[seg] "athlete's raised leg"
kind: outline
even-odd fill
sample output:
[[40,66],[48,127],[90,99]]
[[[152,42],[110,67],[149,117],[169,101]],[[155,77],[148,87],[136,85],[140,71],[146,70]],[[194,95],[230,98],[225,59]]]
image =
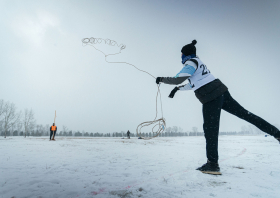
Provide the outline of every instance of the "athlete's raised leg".
[[269,134],[277,138],[280,137],[280,133],[278,129],[274,126],[269,123],[263,119],[259,117],[242,107],[237,101],[232,98],[229,92],[226,92],[224,95],[224,102],[222,108],[224,110],[252,124],[264,132]]

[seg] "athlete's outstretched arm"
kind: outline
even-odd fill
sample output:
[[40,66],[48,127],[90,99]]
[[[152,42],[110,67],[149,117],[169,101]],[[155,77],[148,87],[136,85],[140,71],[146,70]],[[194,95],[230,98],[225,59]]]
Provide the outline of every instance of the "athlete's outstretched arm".
[[161,82],[167,84],[173,85],[177,85],[182,83],[189,78],[189,76],[186,76],[182,77],[158,77],[156,81],[157,83],[157,84]]
[[196,64],[195,63],[191,61],[187,61],[181,71],[174,77],[157,77],[156,82],[158,85],[161,82],[166,84],[177,85],[181,84],[182,83],[186,80],[191,76],[193,75],[197,68]]

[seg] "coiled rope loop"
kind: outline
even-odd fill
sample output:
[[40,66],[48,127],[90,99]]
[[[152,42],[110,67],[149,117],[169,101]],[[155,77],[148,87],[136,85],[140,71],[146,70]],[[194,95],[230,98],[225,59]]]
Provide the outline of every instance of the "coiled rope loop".
[[[153,121],[147,121],[142,123],[137,126],[136,130],[137,136],[138,136],[144,139],[150,139],[154,137],[156,137],[162,132],[163,132],[166,127],[166,122],[164,117],[163,116],[162,100],[161,99],[160,87],[161,86],[157,85],[158,91],[157,90],[156,101],[156,115]],[[122,44],[119,44],[115,41],[108,39],[96,38],[92,37],[90,38],[86,38],[82,39],[82,42],[84,46],[88,45],[93,47],[98,51],[105,55],[105,61],[108,63],[118,63],[127,64],[131,66],[132,66],[138,70],[147,74],[156,79],[154,76],[146,71],[142,70],[138,68],[134,65],[126,62],[109,62],[106,58],[110,55],[115,55],[120,54],[122,50],[126,48],[126,45]],[[98,49],[93,45],[97,44],[101,44],[104,40],[104,43],[111,46],[115,46],[119,47],[119,52],[117,53],[111,54],[107,54],[102,51]],[[152,137],[143,137],[142,131],[141,131],[143,127],[151,126],[149,125],[154,125],[152,128]],[[159,95],[162,115],[161,118],[157,119],[158,113],[158,97]]]

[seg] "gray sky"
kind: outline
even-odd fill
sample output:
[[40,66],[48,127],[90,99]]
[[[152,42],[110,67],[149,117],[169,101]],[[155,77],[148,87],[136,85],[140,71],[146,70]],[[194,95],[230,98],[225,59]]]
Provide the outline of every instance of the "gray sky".
[[[109,38],[127,46],[120,55],[107,58],[111,61],[125,61],[131,63],[155,76],[175,76],[181,69],[181,48],[195,39],[197,40],[197,54],[214,76],[227,85],[231,94],[242,106],[273,124],[279,124],[280,120],[279,96],[280,74],[280,67],[277,59],[280,53],[280,11],[280,1],[162,1],[51,1],[10,1],[0,1],[0,28],[1,43],[0,47],[1,83],[0,89],[1,99],[15,103],[19,110],[32,107],[38,124],[52,124],[55,109],[57,113],[57,125],[61,129],[64,124],[68,129],[92,132],[134,131],[139,123],[152,120],[155,115],[155,99],[157,88],[153,78],[127,65],[106,63],[102,54],[89,46],[82,47],[81,39],[88,37]],[[202,106],[192,91],[178,92],[173,99],[167,98],[174,86],[162,84],[161,88],[164,114],[168,126],[180,126],[187,132],[195,125],[201,132],[203,123]],[[248,123],[222,111],[220,131],[239,131],[242,125],[248,125]],[[107,52],[118,51],[118,47],[111,47],[100,44],[100,48]]]

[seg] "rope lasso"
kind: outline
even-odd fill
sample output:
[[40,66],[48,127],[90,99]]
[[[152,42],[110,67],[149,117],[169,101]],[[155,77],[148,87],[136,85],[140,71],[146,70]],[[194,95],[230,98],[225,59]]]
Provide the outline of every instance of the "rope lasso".
[[[166,122],[164,117],[163,116],[163,112],[161,96],[160,89],[160,85],[157,85],[158,91],[157,90],[156,101],[156,115],[153,121],[149,121],[143,122],[137,126],[136,130],[137,136],[142,138],[145,139],[150,139],[156,137],[162,132],[163,132],[166,127]],[[148,72],[138,68],[134,65],[126,62],[110,62],[107,60],[107,56],[120,54],[122,50],[126,48],[126,46],[122,44],[119,44],[115,41],[108,39],[96,38],[90,37],[92,38],[86,38],[82,39],[83,46],[84,46],[88,45],[93,47],[98,51],[102,53],[105,57],[105,61],[108,63],[119,63],[126,64],[132,66],[138,70],[147,74],[155,79],[157,78]],[[104,40],[104,43],[109,45],[112,46],[116,46],[120,49],[118,53],[111,54],[107,54],[100,50],[93,45],[102,43]],[[143,137],[141,131],[143,127],[146,127],[151,125],[155,125],[152,128],[152,132],[153,136],[151,137]],[[160,104],[161,108],[162,116],[161,118],[157,119],[158,113],[158,95],[160,99]],[[156,127],[158,127],[155,132],[154,131]]]

